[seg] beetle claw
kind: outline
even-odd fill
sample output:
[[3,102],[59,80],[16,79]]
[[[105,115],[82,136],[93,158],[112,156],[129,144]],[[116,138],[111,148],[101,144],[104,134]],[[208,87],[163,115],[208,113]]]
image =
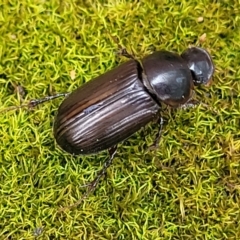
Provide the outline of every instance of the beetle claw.
[[9,112],[7,111],[15,110],[23,108],[27,108],[31,110],[33,108],[45,102],[50,101],[52,100],[63,96],[64,97],[68,96],[71,93],[59,93],[51,96],[47,96],[43,98],[39,99],[33,99],[28,102],[28,103],[17,106],[12,106],[2,110],[0,110],[0,113]]
[[[29,108],[33,108],[37,106],[38,105],[43,104],[41,103],[47,102],[52,100],[63,96],[64,97],[68,96],[71,93],[66,92],[68,93],[59,93],[51,96],[47,96],[43,98],[39,99],[34,99],[30,100],[30,101],[27,105]],[[26,104],[24,105],[26,106]]]

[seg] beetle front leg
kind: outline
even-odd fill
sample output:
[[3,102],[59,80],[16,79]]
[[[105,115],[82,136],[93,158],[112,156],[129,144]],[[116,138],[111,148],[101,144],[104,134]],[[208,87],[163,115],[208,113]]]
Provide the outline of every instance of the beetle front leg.
[[219,111],[210,106],[209,105],[199,101],[198,100],[190,99],[189,101],[182,105],[181,104],[179,108],[183,109],[187,109],[196,107],[200,105],[201,105],[205,108],[208,109],[216,114],[219,114]]
[[109,149],[108,150],[109,154],[109,158],[105,161],[102,168],[98,173],[94,180],[89,183],[83,186],[87,186],[87,190],[83,196],[75,203],[69,206],[62,208],[59,209],[59,212],[62,212],[68,209],[76,207],[90,195],[95,190],[97,186],[100,181],[101,178],[105,175],[108,168],[112,163],[114,158],[117,151],[117,144]]
[[117,44],[118,48],[117,54],[121,56],[123,56],[130,59],[136,60],[136,59],[133,54],[130,54],[125,47],[124,47],[120,44],[118,39],[116,38],[118,37],[112,36],[108,31],[108,34],[110,37],[114,42],[115,43]]
[[192,99],[191,99],[185,103],[179,106],[181,107],[178,108],[185,109],[196,107],[200,104],[202,104],[202,103],[196,100]]
[[159,129],[154,141],[154,142],[149,148],[149,150],[156,150],[158,147],[161,137],[164,123],[164,119],[160,116],[159,121]]

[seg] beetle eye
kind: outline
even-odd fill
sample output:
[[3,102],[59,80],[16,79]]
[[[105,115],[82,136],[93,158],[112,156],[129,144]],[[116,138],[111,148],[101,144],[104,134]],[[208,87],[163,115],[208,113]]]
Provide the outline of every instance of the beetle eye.
[[214,72],[214,65],[211,58],[209,53],[204,49],[197,47],[193,47],[188,49],[181,54],[181,57],[187,62],[188,66],[191,71],[193,79],[194,85],[198,85],[203,84],[205,85],[209,83],[211,79]]

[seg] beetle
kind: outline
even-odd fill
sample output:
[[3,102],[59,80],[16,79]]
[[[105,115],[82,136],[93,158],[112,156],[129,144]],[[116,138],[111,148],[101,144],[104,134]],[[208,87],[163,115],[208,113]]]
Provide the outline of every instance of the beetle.
[[175,108],[181,106],[187,106],[192,104],[191,101],[192,92],[195,86],[209,83],[211,79],[215,69],[211,56],[205,49],[198,47],[192,47],[187,49],[180,55],[176,53],[163,50],[157,51],[145,57],[140,61],[135,60],[133,57],[128,61],[98,77],[86,83],[71,93],[59,94],[45,98],[41,100],[32,100],[29,105],[33,106],[60,96],[66,96],[59,108],[55,118],[53,130],[56,141],[63,150],[74,155],[94,154],[100,151],[109,149],[110,158],[104,162],[103,167],[92,182],[88,185],[89,189],[78,202],[71,206],[76,206],[94,190],[101,178],[106,173],[106,169],[111,165],[117,148],[117,144],[126,139],[160,115],[163,103]]
[[134,58],[88,82],[82,86],[78,88],[64,99],[59,108],[54,123],[54,136],[59,146],[68,153],[76,155],[83,154],[94,154],[103,150],[109,149],[110,158],[105,162],[103,167],[94,180],[89,184],[89,188],[81,201],[93,190],[112,162],[116,151],[116,145],[129,137],[158,116],[162,107],[163,103],[172,107],[176,107],[191,104],[191,98],[194,85],[208,84],[211,79],[214,72],[214,65],[210,55],[205,49],[198,47],[191,47],[184,51],[181,55],[171,52],[163,50],[155,52],[145,57],[140,61],[135,60]]
[[76,155],[83,154],[93,154],[100,151],[108,149],[122,141],[130,136],[155,118],[161,109],[161,102],[173,107],[177,107],[186,103],[190,100],[194,85],[207,84],[211,78],[214,71],[214,66],[211,58],[207,51],[198,47],[192,47],[183,52],[180,57],[178,54],[166,51],[157,51],[149,55],[142,59],[141,63],[133,59],[126,62],[112,70],[88,82],[67,96],[60,106],[55,119],[54,128],[54,136],[59,146],[68,153]]

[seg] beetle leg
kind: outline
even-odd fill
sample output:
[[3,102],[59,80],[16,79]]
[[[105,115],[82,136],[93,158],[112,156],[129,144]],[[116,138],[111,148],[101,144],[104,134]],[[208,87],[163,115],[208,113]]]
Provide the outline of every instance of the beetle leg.
[[117,44],[118,48],[117,54],[125,57],[131,59],[135,60],[135,56],[134,58],[133,54],[128,53],[128,52],[125,47],[122,46],[119,42],[117,38],[118,37],[112,36],[107,30],[108,34],[113,41]]
[[63,96],[64,97],[68,96],[70,93],[59,93],[51,96],[47,96],[43,98],[39,99],[37,99],[29,100],[31,101],[27,104],[26,105],[30,108],[36,107],[36,106],[48,101],[51,101],[52,100]]
[[196,107],[200,104],[202,103],[198,101],[193,99],[191,99],[185,103],[179,106],[181,107],[178,108],[185,109]]
[[117,144],[109,149],[108,150],[109,154],[109,158],[105,161],[103,166],[101,170],[98,173],[94,180],[89,183],[83,186],[87,186],[88,188],[84,195],[75,203],[69,206],[62,208],[59,209],[59,212],[65,211],[65,210],[76,207],[84,200],[95,190],[97,186],[100,181],[100,180],[106,173],[107,169],[112,163],[115,155],[117,151]]
[[210,106],[209,105],[199,101],[192,99],[189,100],[189,101],[179,107],[179,108],[184,109],[193,108],[198,106],[201,105],[207,109],[208,109],[216,114],[219,114],[218,110],[215,109]]
[[161,116],[159,119],[159,129],[153,144],[149,147],[149,150],[156,150],[158,147],[161,137],[164,123],[164,120]]
[[186,109],[196,107],[200,104],[200,102],[194,99],[193,99],[195,95],[196,94],[194,90],[193,89],[192,94],[191,96],[186,103],[180,105],[179,108],[184,109]]
[[88,187],[87,195],[83,197],[85,198],[92,192],[94,191],[96,187],[100,180],[106,173],[107,168],[112,164],[115,154],[116,154],[117,146],[113,146],[112,148],[108,149],[109,155],[109,159],[107,159],[104,163],[103,167],[102,168],[98,173],[95,179],[89,183],[83,185]]
[[39,99],[34,99],[30,100],[27,104],[23,104],[19,106],[12,106],[4,109],[0,111],[0,113],[5,112],[9,112],[7,111],[14,110],[24,108],[31,108],[29,109],[36,107],[36,106],[48,101],[51,101],[52,100],[63,96],[64,97],[68,96],[70,93],[59,93],[51,96],[47,96],[43,98]]

